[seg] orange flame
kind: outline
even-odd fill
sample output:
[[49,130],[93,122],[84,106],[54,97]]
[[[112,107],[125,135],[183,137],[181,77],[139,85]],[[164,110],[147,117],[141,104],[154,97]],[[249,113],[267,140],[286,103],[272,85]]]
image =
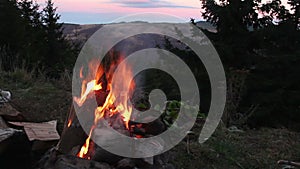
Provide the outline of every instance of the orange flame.
[[90,135],[86,140],[85,144],[82,146],[80,151],[77,155],[78,157],[85,158],[86,154],[87,155],[89,147],[90,139]]
[[[109,117],[111,117],[115,114],[120,113],[124,122],[124,126],[129,130],[129,123],[132,111],[132,106],[128,105],[129,98],[128,91],[124,91],[126,88],[126,86],[130,86],[131,91],[135,85],[131,80],[133,79],[132,71],[128,65],[124,66],[119,72],[121,75],[122,79],[117,79],[116,85],[113,87],[111,82],[115,66],[118,62],[112,63],[109,69],[105,74],[108,82],[106,89],[103,89],[102,82],[98,83],[99,79],[103,76],[104,68],[102,67],[99,69],[91,63],[89,66],[90,71],[97,71],[96,76],[88,82],[88,80],[82,80],[82,87],[81,96],[73,98],[74,102],[80,107],[83,105],[88,98],[89,94],[94,91],[101,90],[105,90],[109,92],[103,105],[96,108],[94,114],[94,124],[91,128],[89,135],[84,144],[81,148],[77,156],[82,158],[89,159],[91,158],[89,154],[90,143],[93,132],[95,128],[100,119],[104,118],[105,114],[108,112]],[[83,73],[81,68],[79,76],[83,79]]]
[[[88,94],[89,94],[93,91],[99,90],[102,89],[102,84],[100,83],[101,84],[96,84],[96,80],[94,80],[90,81],[89,83],[87,83],[86,87],[85,86],[81,88],[87,88],[85,90],[85,91],[86,92],[82,93],[80,98],[74,97],[74,101],[76,102],[78,106],[82,106],[85,101],[86,101]],[[83,84],[85,84],[84,82]]]
[[68,121],[67,127],[69,128],[72,124],[72,120],[70,118]]

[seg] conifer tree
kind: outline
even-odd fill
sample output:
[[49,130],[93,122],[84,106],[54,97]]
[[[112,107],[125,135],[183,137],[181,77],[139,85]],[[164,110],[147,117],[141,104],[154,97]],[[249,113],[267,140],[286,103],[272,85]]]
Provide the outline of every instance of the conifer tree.
[[42,14],[39,10],[39,5],[34,2],[31,0],[22,0],[18,2],[18,4],[23,24],[19,26],[22,29],[24,29],[23,47],[20,52],[24,56],[26,63],[27,68],[31,69],[38,68],[41,66],[41,57],[44,53],[43,42],[44,33],[43,32],[43,25],[41,19]]
[[45,35],[46,51],[44,58],[44,60],[46,71],[48,75],[54,77],[58,77],[60,72],[62,72],[66,69],[67,61],[71,58],[69,57],[74,57],[73,48],[65,38],[63,34],[62,25],[64,24],[60,23],[59,24],[60,15],[56,13],[57,8],[53,4],[52,0],[47,0],[46,5],[46,6],[43,10],[43,15],[42,19],[44,24]]
[[291,4],[291,10],[293,10],[293,12],[292,19],[297,30],[299,29],[300,25],[300,0],[289,0],[288,3],[290,6]]

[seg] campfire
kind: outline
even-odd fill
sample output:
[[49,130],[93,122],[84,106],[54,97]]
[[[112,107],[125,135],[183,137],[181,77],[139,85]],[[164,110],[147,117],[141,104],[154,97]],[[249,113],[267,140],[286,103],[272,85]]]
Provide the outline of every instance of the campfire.
[[[81,82],[81,91],[79,95],[73,97],[73,104],[59,143],[56,150],[55,157],[57,162],[58,154],[63,155],[61,162],[64,161],[68,164],[68,158],[82,160],[97,162],[113,168],[146,168],[150,166],[156,166],[155,169],[167,165],[168,153],[149,158],[139,159],[132,159],[113,154],[105,150],[99,146],[93,141],[96,138],[105,137],[101,139],[111,138],[105,134],[103,127],[104,122],[107,124],[113,129],[126,136],[137,139],[149,137],[157,135],[166,130],[166,126],[160,118],[157,119],[147,124],[143,123],[134,122],[135,117],[139,115],[136,109],[143,111],[146,108],[138,109],[133,101],[135,96],[136,84],[134,80],[131,65],[127,64],[118,70],[119,76],[124,77],[122,79],[118,79],[113,85],[112,81],[114,72],[115,74],[116,66],[124,59],[121,57],[113,62],[108,64],[109,66],[101,64],[100,67],[96,67],[95,61],[90,61],[88,68],[82,67],[80,70],[79,75]],[[86,114],[94,119],[88,133],[84,131],[79,119],[75,111],[75,107],[80,108],[84,106],[91,100],[96,98],[97,107],[92,110],[92,115]],[[93,72],[96,76],[93,77],[89,72]],[[125,90],[129,88],[129,93]],[[65,168],[70,165],[64,165]],[[91,164],[88,161],[87,165]],[[160,148],[162,145],[158,145]]]
[[[90,146],[91,144],[91,138],[100,120],[106,120],[112,128],[114,127],[114,123],[120,123],[117,125],[123,125],[123,129],[130,131],[132,126],[129,125],[129,123],[132,111],[132,106],[128,105],[128,103],[130,100],[130,96],[121,89],[125,89],[125,85],[129,85],[132,90],[134,87],[134,82],[130,82],[133,78],[132,73],[129,65],[125,67],[120,71],[122,76],[124,79],[120,80],[121,82],[117,84],[115,88],[113,88],[111,83],[112,75],[106,73],[103,67],[98,68],[94,68],[92,62],[89,67],[93,70],[98,70],[95,78],[90,81],[83,79],[82,82],[82,89],[80,97],[74,97],[74,101],[79,107],[82,106],[91,94],[95,94],[97,98],[105,98],[105,102],[98,101],[98,106],[94,112],[94,123],[90,130],[88,137],[85,142],[85,144],[81,147],[80,151],[77,155],[78,157],[87,159],[91,159],[91,155],[93,150]],[[108,70],[109,73],[114,72],[114,63]],[[80,72],[80,77],[84,79],[83,72],[83,67]],[[71,120],[69,124],[71,124]]]

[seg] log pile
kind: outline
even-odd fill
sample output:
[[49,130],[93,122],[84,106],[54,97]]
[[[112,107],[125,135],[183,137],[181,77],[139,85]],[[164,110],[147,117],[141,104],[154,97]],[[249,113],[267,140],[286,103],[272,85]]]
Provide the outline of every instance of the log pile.
[[[77,117],[73,105],[65,123],[64,129],[59,142],[56,147],[52,149],[41,159],[36,168],[41,169],[83,169],[85,168],[106,169],[171,169],[175,168],[169,163],[170,156],[168,152],[151,158],[135,159],[122,157],[111,153],[105,150],[93,142],[90,142],[93,154],[91,155],[91,159],[85,159],[77,157],[77,155],[88,136],[84,131]],[[118,114],[109,118],[111,127],[123,134],[129,136],[136,136],[149,137],[160,133],[166,130],[166,127],[160,118],[148,124],[139,124],[130,122],[130,126],[132,126],[132,130],[128,130],[124,127],[123,122],[118,121],[122,118],[116,117],[120,114]],[[106,141],[107,138],[111,143],[113,139],[109,136],[102,133],[106,132],[104,128],[98,127],[94,132],[94,136],[98,137],[97,134],[98,132],[100,139]],[[100,102],[103,101],[100,97]]]

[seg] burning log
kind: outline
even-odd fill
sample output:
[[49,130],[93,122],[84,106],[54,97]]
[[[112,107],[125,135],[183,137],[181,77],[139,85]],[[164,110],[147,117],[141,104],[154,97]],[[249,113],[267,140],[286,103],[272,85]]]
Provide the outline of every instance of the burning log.
[[[97,145],[92,141],[90,143],[89,150],[91,158],[90,159],[80,158],[76,157],[81,147],[85,142],[87,135],[83,130],[76,116],[73,105],[72,107],[67,120],[66,120],[64,129],[57,147],[49,152],[39,164],[37,168],[44,169],[61,169],[65,168],[76,169],[90,168],[109,169],[132,169],[136,167],[143,169],[149,169],[153,168],[157,169],[162,168],[173,169],[174,167],[172,165],[168,164],[169,154],[167,153],[151,158],[143,159],[134,159],[121,157],[111,153],[105,150]],[[165,127],[160,119],[158,119],[148,124],[141,124],[130,122],[131,130],[127,130],[121,119],[119,113],[113,118],[109,119],[113,128],[119,132],[128,136],[132,135],[141,135],[144,137],[153,135],[160,131],[164,131]],[[94,130],[94,137],[99,138],[106,140],[106,139],[113,140],[108,134],[104,134],[106,129],[99,127]],[[139,128],[139,133],[135,131]],[[148,149],[153,149],[150,145]],[[115,140],[117,144],[119,140]],[[152,128],[155,129],[148,130]]]
[[74,147],[82,145],[84,143],[86,136],[87,138],[86,134],[82,128],[77,118],[73,105],[72,105],[69,113],[68,118],[65,123],[61,138],[57,146],[57,150],[61,153],[66,154],[70,154],[72,150]]
[[[141,169],[160,168],[167,166],[168,162],[162,159],[166,154],[144,159],[134,159],[122,157],[109,152],[95,143],[106,143],[112,146],[120,144],[120,140],[110,132],[107,128],[103,126],[104,124],[125,136],[131,137],[135,137],[136,139],[150,137],[161,133],[166,130],[166,126],[161,119],[157,119],[147,124],[137,123],[131,121],[132,117],[133,105],[129,104],[130,99],[129,92],[123,92],[128,89],[133,90],[136,85],[132,81],[133,78],[130,67],[123,67],[119,72],[119,77],[125,77],[119,80],[113,86],[110,72],[113,72],[114,67],[110,67],[109,70],[102,68],[93,68],[93,65],[90,65],[91,71],[97,70],[96,76],[91,79],[85,79],[83,75],[83,69],[81,69],[79,78],[82,79],[82,87],[80,96],[73,98],[74,104],[71,108],[68,118],[65,123],[65,127],[60,140],[55,150],[51,154],[45,163],[53,165],[47,165],[41,168],[51,169],[56,167],[59,168],[84,168],[77,163],[84,163],[84,167],[88,168],[97,164],[99,168],[103,167],[121,169],[132,169],[137,167]],[[150,152],[154,149],[160,152],[163,150],[164,142],[155,142],[144,147],[143,152]],[[90,101],[96,98],[97,107],[89,106]],[[85,114],[80,113],[76,114],[74,110],[78,108],[83,109]],[[87,124],[80,124],[81,117],[85,118]],[[90,129],[87,135],[82,129]],[[94,112],[93,114],[86,112]],[[124,151],[127,147],[123,147]]]
[[[88,136],[83,130],[77,118],[73,107],[72,106],[68,119],[65,123],[65,127],[60,140],[57,146],[58,152],[62,154],[67,154],[75,156],[77,155],[79,151],[81,146],[85,143],[85,141]],[[148,124],[142,124],[130,122],[131,130],[126,129],[126,128],[119,113],[109,118],[108,124],[109,122],[113,128],[120,133],[129,136],[141,136],[143,137],[155,135],[165,130],[166,128],[163,122],[159,119],[156,120]],[[91,156],[90,160],[99,161],[107,163],[111,165],[115,165],[124,158],[113,154],[96,145],[92,140],[89,147],[90,156]],[[104,133],[110,133],[105,131],[105,128],[101,128],[99,125],[94,131],[94,137],[98,138],[103,137],[101,138],[104,142],[108,141],[113,143],[113,139],[110,135]],[[145,159],[141,159],[139,160],[134,160],[134,163],[144,164],[145,165],[148,163],[153,163],[153,158],[151,162],[145,162]],[[119,140],[115,139],[115,144],[118,144]]]

